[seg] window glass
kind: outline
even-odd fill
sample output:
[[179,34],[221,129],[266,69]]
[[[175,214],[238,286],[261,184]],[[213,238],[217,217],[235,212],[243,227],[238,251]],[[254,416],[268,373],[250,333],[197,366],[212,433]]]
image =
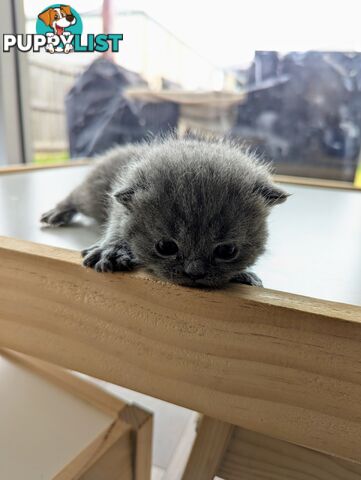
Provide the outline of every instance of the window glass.
[[[358,33],[361,4],[356,0],[286,2],[282,0],[268,0],[210,2],[185,0],[179,3],[156,0],[111,1],[91,0],[75,0],[69,5],[81,16],[84,39],[88,34],[121,33],[125,36],[117,53],[106,55],[94,52],[48,53],[27,53],[30,89],[31,128],[35,162],[48,162],[98,154],[115,143],[137,142],[148,135],[174,131],[181,135],[200,135],[227,136],[254,149],[267,160],[271,160],[278,174],[340,180],[361,183],[361,174],[358,170],[361,140],[361,37]],[[40,10],[38,2],[25,0],[26,33],[35,33]]]

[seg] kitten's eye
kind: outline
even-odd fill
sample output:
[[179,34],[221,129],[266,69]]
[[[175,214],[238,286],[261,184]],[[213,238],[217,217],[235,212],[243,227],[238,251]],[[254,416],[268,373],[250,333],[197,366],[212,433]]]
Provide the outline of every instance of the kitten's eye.
[[238,252],[238,251],[237,247],[233,244],[219,244],[214,250],[214,257],[221,260],[231,260],[235,258]]
[[156,243],[155,248],[157,252],[159,255],[164,257],[171,256],[175,255],[178,251],[178,247],[176,243],[172,240],[161,240]]

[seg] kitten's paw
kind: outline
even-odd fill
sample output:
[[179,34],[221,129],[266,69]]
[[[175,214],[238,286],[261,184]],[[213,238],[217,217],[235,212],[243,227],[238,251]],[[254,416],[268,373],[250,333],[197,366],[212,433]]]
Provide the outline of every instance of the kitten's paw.
[[127,243],[125,242],[120,242],[116,244],[104,245],[95,245],[82,251],[83,261],[83,266],[95,269],[98,272],[111,272],[128,270],[132,270],[137,264],[137,263]]
[[245,271],[247,272],[241,272],[231,279],[231,282],[236,283],[244,284],[253,286],[262,287],[263,285],[261,280],[255,273]]
[[41,216],[40,221],[44,225],[56,227],[61,226],[68,225],[71,221],[76,212],[75,209],[56,207],[46,212]]

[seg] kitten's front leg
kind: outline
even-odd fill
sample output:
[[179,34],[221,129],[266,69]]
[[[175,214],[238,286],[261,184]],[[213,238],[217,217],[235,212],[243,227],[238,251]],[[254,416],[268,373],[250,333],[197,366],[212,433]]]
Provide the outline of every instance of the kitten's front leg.
[[83,261],[83,265],[93,269],[98,272],[129,271],[140,264],[135,257],[127,241],[123,238],[120,213],[117,209],[117,205],[115,202],[111,207],[110,213],[103,236],[97,243],[89,248],[82,251]]
[[262,281],[261,280],[255,273],[247,271],[243,271],[245,272],[241,272],[231,279],[231,282],[236,283],[244,284],[254,286],[263,287]]
[[119,240],[106,243],[102,242],[82,251],[83,261],[83,265],[90,268],[94,268],[98,272],[104,272],[127,271],[132,270],[138,264],[127,242],[123,240]]

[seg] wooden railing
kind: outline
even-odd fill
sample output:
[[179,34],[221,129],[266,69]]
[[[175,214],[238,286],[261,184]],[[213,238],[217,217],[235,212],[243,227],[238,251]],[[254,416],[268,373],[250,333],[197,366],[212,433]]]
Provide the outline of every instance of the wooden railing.
[[81,266],[79,253],[13,239],[0,238],[0,345],[160,398],[250,430],[350,460],[361,462],[361,308],[252,287],[234,286],[222,291],[210,291],[182,288],[150,278],[141,272],[129,274],[98,274]]

